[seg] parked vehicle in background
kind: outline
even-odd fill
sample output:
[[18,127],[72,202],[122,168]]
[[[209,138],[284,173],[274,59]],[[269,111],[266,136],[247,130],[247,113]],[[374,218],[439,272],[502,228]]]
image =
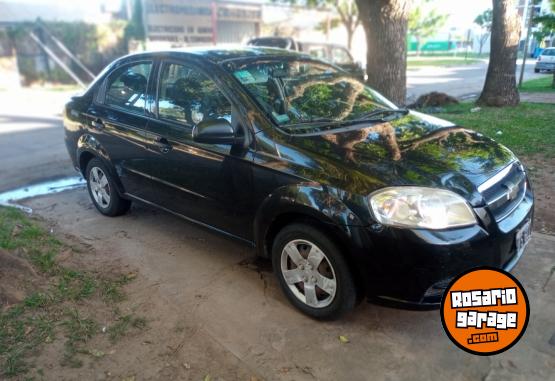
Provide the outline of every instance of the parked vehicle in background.
[[302,42],[289,37],[262,37],[251,39],[247,44],[251,46],[268,47],[272,47],[297,51],[307,53],[314,57],[330,62],[342,68],[362,81],[366,79],[365,71],[362,67],[360,63],[355,62],[351,54],[347,48],[341,45],[326,43]]
[[547,48],[543,50],[539,56],[535,66],[534,73],[538,73],[543,70],[546,71],[555,71],[555,47],[553,48]]
[[143,202],[242,241],[256,248],[259,255],[270,259],[284,293],[296,308],[315,318],[335,318],[354,307],[363,296],[416,305],[437,305],[452,277],[477,266],[491,266],[509,271],[519,260],[531,235],[533,196],[524,167],[508,149],[485,136],[443,120],[398,107],[338,67],[304,54],[285,50],[253,47],[227,50],[204,49],[143,53],[127,56],[112,63],[82,95],[73,98],[64,109],[65,142],[74,166],[84,175],[92,201],[100,213],[113,217],[127,212],[132,201]]

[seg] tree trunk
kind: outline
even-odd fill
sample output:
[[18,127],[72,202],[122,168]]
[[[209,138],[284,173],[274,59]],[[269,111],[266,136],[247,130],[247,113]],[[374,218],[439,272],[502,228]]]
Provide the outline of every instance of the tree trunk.
[[499,107],[506,106],[514,106],[518,104],[520,100],[518,91],[516,85],[516,64],[520,34],[520,26],[519,17],[517,13],[515,0],[493,0],[493,17],[492,21],[490,59],[486,76],[485,84],[477,103],[482,105]]
[[356,0],[361,20],[365,31],[367,42],[367,72],[369,85],[397,104],[402,105],[406,104],[406,66],[407,44],[406,38],[407,34],[409,6],[411,0]]
[[552,88],[554,88],[555,90],[555,70],[553,73]]
[[347,34],[347,47],[350,52],[352,48],[352,42],[354,34],[356,28],[356,24],[353,29],[351,26],[346,26]]

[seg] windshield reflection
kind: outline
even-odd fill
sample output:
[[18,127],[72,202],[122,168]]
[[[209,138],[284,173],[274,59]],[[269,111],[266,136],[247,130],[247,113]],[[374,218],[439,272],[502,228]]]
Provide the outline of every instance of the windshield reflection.
[[255,100],[277,124],[294,128],[296,124],[320,122],[339,122],[357,119],[375,110],[384,109],[396,109],[395,105],[373,90],[340,69],[318,61],[282,60],[265,59],[238,65],[232,65],[227,67]]

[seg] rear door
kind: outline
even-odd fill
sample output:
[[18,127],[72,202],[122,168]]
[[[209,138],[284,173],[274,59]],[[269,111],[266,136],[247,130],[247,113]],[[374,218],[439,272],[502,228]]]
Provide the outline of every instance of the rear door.
[[147,139],[152,156],[148,163],[153,185],[151,199],[155,199],[157,204],[192,219],[245,239],[250,239],[252,222],[254,212],[252,206],[252,178],[251,174],[252,152],[249,147],[195,143],[192,138],[192,131],[195,124],[203,120],[223,118],[229,121],[236,130],[245,133],[247,127],[233,104],[216,83],[197,65],[191,62],[169,60],[161,64],[159,75],[156,106],[153,114],[157,117],[150,120],[148,126]]
[[122,64],[109,74],[96,98],[87,111],[86,116],[90,131],[98,142],[104,157],[114,166],[125,192],[141,197],[145,195],[149,181],[144,175],[144,164],[147,154],[145,137],[147,122],[145,111],[147,88],[153,70],[153,61],[143,60]]

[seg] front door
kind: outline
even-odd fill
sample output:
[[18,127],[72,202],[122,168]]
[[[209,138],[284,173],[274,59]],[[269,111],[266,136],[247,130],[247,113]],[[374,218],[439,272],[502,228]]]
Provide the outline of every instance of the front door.
[[152,157],[149,161],[151,175],[155,186],[151,197],[157,204],[194,220],[247,240],[251,239],[253,211],[251,205],[252,201],[251,150],[247,148],[196,143],[192,139],[192,130],[195,124],[207,119],[223,118],[231,122],[236,129],[244,129],[232,104],[220,90],[214,81],[195,67],[185,63],[165,62],[160,69],[156,110],[157,118],[149,121],[147,135]]

